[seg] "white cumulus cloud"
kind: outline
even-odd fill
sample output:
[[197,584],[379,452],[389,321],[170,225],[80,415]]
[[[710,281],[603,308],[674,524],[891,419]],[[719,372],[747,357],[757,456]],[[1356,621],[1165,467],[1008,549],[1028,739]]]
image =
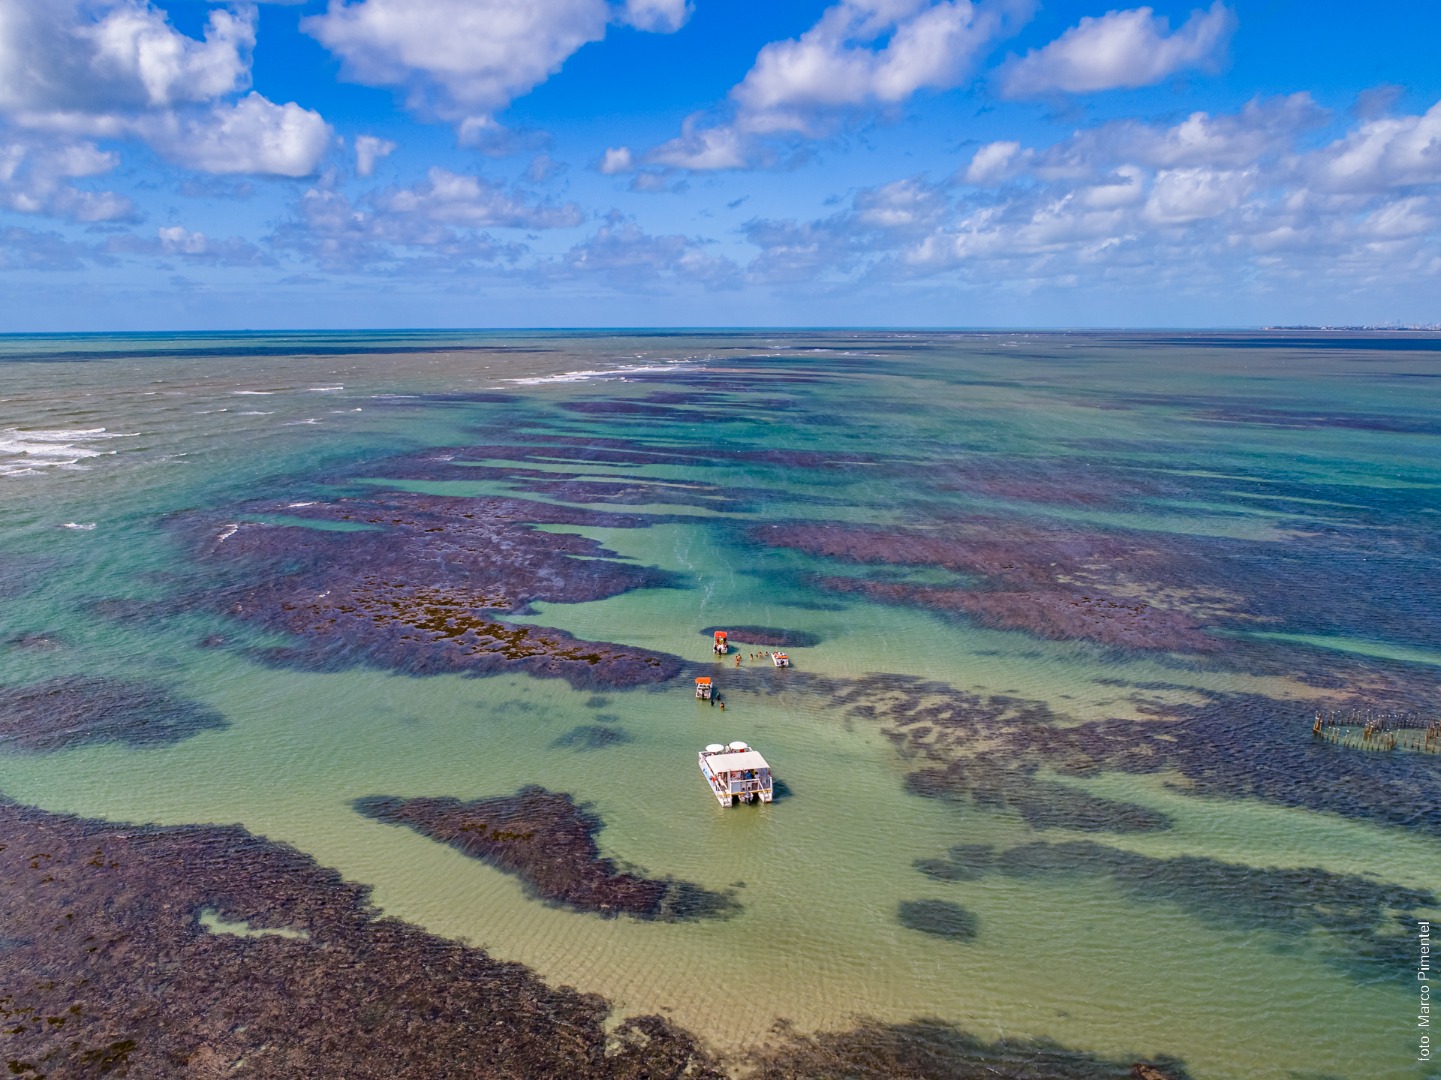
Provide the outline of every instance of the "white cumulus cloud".
[[1054,92],[1081,93],[1152,85],[1186,68],[1207,68],[1217,64],[1237,21],[1233,13],[1221,0],[1216,0],[1208,10],[1194,12],[1184,25],[1172,34],[1168,19],[1155,15],[1150,7],[1111,11],[1101,17],[1086,17],[1051,43],[1007,64],[1001,74],[1001,88],[1008,97],[1030,97]]
[[626,146],[617,148],[607,148],[597,166],[598,171],[604,175],[615,175],[631,171],[634,167],[632,152]]
[[701,171],[744,168],[758,153],[743,133],[733,126],[700,127],[691,120],[684,122],[681,136],[657,146],[645,155],[645,162],[673,168]]
[[390,140],[368,135],[360,135],[355,140],[356,170],[358,176],[365,177],[371,176],[378,161],[386,157],[397,149],[397,144]]
[[1093,287],[1102,296],[1108,288],[1229,290],[1277,279],[1324,281],[1342,291],[1379,280],[1441,278],[1441,102],[1421,115],[1367,116],[1329,144],[1309,150],[1315,125],[1328,119],[1307,95],[1255,100],[1233,114],[1195,113],[1169,126],[1119,120],[1075,133],[1050,146],[1029,147],[1011,140],[982,145],[949,181],[934,183],[913,177],[853,193],[846,207],[816,221],[751,221],[744,234],[760,251],[748,271],[753,279],[833,289],[923,278],[990,289]]
[[91,142],[60,143],[17,139],[0,143],[0,207],[20,213],[44,215],[87,223],[135,219],[137,209],[130,199],[112,192],[87,190],[76,186],[70,181],[102,175],[114,169],[118,163],[118,155],[100,150]]
[[681,134],[643,154],[644,163],[695,171],[731,169],[772,162],[780,157],[766,141],[775,137],[820,137],[833,128],[837,117],[860,110],[893,107],[926,90],[939,91],[958,86],[972,75],[978,62],[992,44],[1030,14],[1033,0],[843,0],[824,10],[818,22],[797,38],[769,43],[761,49],[750,71],[729,93],[730,119],[708,125],[691,116],[684,124]]
[[659,32],[673,32],[681,27],[689,18],[691,7],[687,0],[625,0],[621,20],[640,30]]
[[738,287],[742,279],[739,267],[730,258],[705,252],[703,242],[677,234],[655,235],[646,232],[632,221],[618,221],[601,226],[593,236],[577,244],[559,260],[538,265],[535,272],[543,279],[570,278],[594,279],[617,288],[648,287],[666,281],[695,283],[712,290]]
[[175,32],[164,13],[143,0],[117,0],[83,5],[76,0],[0,0],[0,109],[41,119],[48,114],[108,115],[124,111],[206,101],[249,86],[250,53],[255,41],[255,13],[218,10],[210,12],[203,41]]
[[666,32],[678,29],[688,13],[686,3],[673,0],[633,0],[618,9],[603,0],[331,0],[325,13],[304,20],[304,29],[342,59],[346,77],[365,84],[403,88],[412,107],[458,122],[486,117],[551,77],[582,45],[602,39],[609,21],[628,22],[640,29]]
[[993,40],[1009,7],[999,4],[983,5],[960,0],[930,3],[925,0],[845,0],[826,10],[817,24],[797,39],[770,43],[761,50],[751,70],[730,95],[746,113],[761,114],[797,109],[858,105],[871,101],[894,104],[925,88],[942,89],[953,86],[970,73],[976,54]]
[[1407,185],[1441,183],[1441,101],[1422,115],[1378,118],[1362,124],[1358,129],[1312,156],[1310,164],[1317,186],[1340,191],[1377,191]]
[[198,115],[164,115],[136,125],[152,145],[171,160],[205,172],[220,174],[253,173],[301,178],[312,173],[331,140],[331,128],[319,114],[295,104],[276,105],[254,91],[233,105],[217,105]]
[[314,171],[329,140],[330,129],[317,114],[294,104],[278,105],[253,92],[232,102],[229,98],[248,89],[257,18],[253,5],[210,11],[202,38],[190,38],[170,25],[167,14],[146,0],[0,0],[0,112],[20,128],[75,137],[140,138],[173,161],[207,172],[254,172],[297,177]]
[[472,175],[458,174],[439,167],[429,169],[427,180],[411,187],[393,190],[379,200],[381,209],[397,215],[412,215],[431,222],[470,227],[507,227],[531,229],[572,227],[581,223],[584,217],[576,204],[529,203],[505,191],[500,185]]
[[1007,179],[1013,172],[1018,162],[1018,158],[1023,158],[1020,143],[1013,141],[997,141],[983,146],[975,153],[964,175],[966,181],[973,184],[984,185]]

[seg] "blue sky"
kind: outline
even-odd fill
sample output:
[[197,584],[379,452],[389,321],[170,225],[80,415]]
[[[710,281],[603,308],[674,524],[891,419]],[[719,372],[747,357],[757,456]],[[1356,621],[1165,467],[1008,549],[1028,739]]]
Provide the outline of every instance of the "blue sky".
[[1225,0],[1128,7],[1069,0],[782,0],[762,5],[710,0],[318,0],[212,3],[201,0],[0,0],[0,331],[357,327],[873,325],[978,326],[1239,326],[1278,323],[1441,323],[1441,4]]

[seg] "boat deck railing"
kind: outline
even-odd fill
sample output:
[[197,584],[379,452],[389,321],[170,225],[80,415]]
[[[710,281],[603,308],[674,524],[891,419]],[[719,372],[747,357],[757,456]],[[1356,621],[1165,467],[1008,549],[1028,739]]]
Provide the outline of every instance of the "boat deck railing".
[[754,792],[769,789],[771,785],[769,778],[757,778],[753,779],[730,780],[729,793],[741,793]]

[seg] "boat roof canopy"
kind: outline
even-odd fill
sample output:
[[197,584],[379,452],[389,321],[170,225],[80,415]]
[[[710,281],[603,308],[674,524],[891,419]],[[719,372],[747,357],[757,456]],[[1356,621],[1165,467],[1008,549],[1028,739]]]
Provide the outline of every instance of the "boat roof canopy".
[[732,772],[750,769],[769,769],[768,763],[759,752],[751,750],[747,751],[721,754],[712,754],[706,759],[713,770],[721,772]]
[[699,685],[710,685],[712,682],[712,678],[708,677],[699,677],[694,681]]
[[719,638],[724,638],[728,636],[728,632],[723,630],[718,630],[714,632],[714,637]]

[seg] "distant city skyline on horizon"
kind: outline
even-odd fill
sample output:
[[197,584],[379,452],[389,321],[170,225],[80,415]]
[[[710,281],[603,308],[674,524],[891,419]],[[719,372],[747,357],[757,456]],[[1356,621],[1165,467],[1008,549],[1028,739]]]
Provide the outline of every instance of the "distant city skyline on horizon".
[[1441,309],[1441,77],[1430,44],[1441,38],[1441,7],[1386,4],[1363,14],[1330,0],[1220,0],[1125,7],[1077,0],[794,0],[764,7],[691,0],[0,0],[0,333],[444,328],[927,329],[1436,328]]

